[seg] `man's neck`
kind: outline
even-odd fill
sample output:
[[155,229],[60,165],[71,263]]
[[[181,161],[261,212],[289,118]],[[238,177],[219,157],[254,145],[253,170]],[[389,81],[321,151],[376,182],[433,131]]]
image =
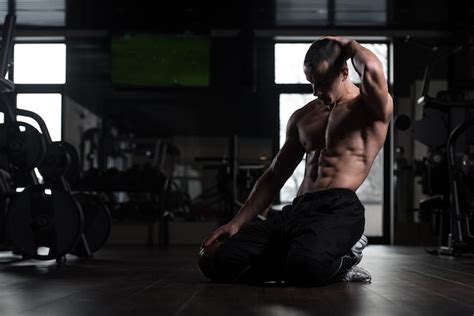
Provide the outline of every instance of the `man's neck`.
[[350,102],[350,101],[355,99],[360,95],[360,91],[358,87],[351,82],[347,82],[343,87],[343,92],[340,97],[336,100],[335,104],[346,103]]

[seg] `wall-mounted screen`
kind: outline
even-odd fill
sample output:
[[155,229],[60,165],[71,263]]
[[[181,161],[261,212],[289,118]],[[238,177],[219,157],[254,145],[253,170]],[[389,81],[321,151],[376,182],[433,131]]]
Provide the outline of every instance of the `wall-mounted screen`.
[[152,35],[127,35],[123,36],[113,36],[111,43],[112,62],[111,77],[113,85],[132,86],[159,87],[207,87],[209,83],[209,69],[210,59],[209,38],[202,36]]

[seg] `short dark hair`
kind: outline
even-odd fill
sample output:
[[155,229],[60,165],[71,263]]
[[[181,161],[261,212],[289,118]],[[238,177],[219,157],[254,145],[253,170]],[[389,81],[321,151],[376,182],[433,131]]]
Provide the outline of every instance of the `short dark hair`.
[[322,62],[327,61],[331,67],[341,67],[347,64],[341,53],[342,49],[341,45],[337,42],[333,40],[327,39],[321,39],[313,42],[307,52],[305,56],[304,62],[304,66],[310,70],[310,71],[314,71]]

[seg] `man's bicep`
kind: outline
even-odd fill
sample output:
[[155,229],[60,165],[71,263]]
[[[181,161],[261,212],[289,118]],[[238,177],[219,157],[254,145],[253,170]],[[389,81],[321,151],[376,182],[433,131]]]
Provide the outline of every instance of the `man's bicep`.
[[389,117],[389,105],[390,97],[388,93],[388,86],[384,75],[382,66],[378,60],[373,60],[365,65],[361,80],[361,95],[365,103],[375,115],[378,119],[385,120]]

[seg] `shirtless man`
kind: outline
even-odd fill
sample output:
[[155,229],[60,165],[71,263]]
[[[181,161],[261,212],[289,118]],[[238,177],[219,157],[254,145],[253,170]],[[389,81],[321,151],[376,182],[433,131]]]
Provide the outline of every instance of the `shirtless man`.
[[[291,284],[325,284],[336,281],[371,280],[370,274],[365,270],[355,266],[361,260],[361,251],[366,243],[366,238],[362,235],[365,221],[364,208],[354,193],[367,176],[377,154],[384,144],[393,109],[393,105],[380,62],[374,54],[355,41],[339,37],[327,37],[313,43],[305,56],[304,72],[317,98],[292,114],[288,122],[286,140],[270,166],[258,180],[244,205],[230,222],[218,228],[206,240],[201,250],[201,255],[211,256],[210,267],[199,266],[205,276],[216,281],[237,282],[284,281]],[[269,206],[302,159],[306,153],[306,171],[297,196],[291,205],[264,221],[253,221],[255,217]],[[351,60],[361,79],[360,88],[353,84],[348,76],[347,59]]]

